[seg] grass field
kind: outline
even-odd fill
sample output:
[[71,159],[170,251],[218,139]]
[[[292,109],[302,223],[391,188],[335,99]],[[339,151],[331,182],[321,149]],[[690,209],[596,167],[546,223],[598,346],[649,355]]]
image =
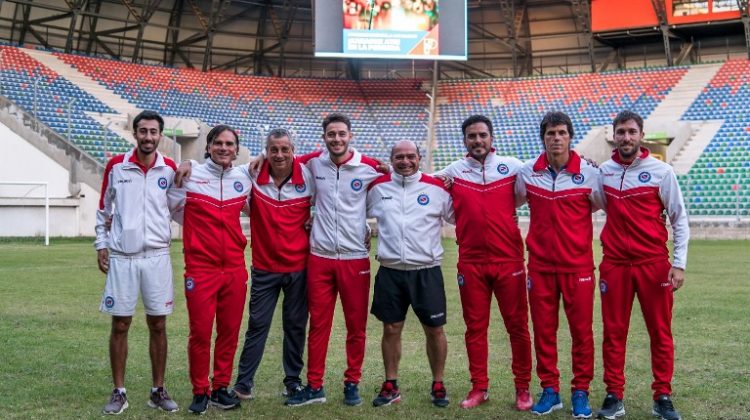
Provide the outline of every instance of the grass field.
[[[97,268],[90,240],[53,240],[49,248],[27,241],[0,241],[0,418],[97,418],[112,389],[107,352],[109,318],[97,311],[104,278]],[[282,407],[282,386],[280,324],[274,323],[265,358],[256,377],[256,399],[238,410],[224,413],[211,408],[204,417],[245,417],[329,419],[334,418],[532,418],[531,414],[512,411],[513,394],[507,337],[495,309],[490,332],[490,402],[473,411],[462,411],[457,405],[470,387],[463,337],[464,328],[455,277],[456,250],[453,241],[446,241],[447,257],[444,266],[449,309],[447,331],[449,347],[446,382],[452,403],[447,409],[432,408],[429,399],[430,374],[424,350],[423,332],[411,312],[404,333],[400,384],[404,398],[401,405],[375,409],[369,403],[384,379],[379,345],[381,325],[370,316],[366,357],[360,389],[366,404],[352,409],[341,404],[345,329],[338,308],[329,352],[326,385],[328,404],[296,408]],[[686,286],[675,295],[674,332],[676,339],[676,367],[673,385],[675,405],[687,419],[749,419],[750,411],[750,244],[746,241],[691,241]],[[188,330],[181,276],[183,267],[180,242],[174,245],[172,254],[175,267],[176,306],[168,322],[169,344],[167,387],[182,409],[176,414],[157,413],[146,406],[150,377],[147,344],[147,331],[141,307],[131,328],[127,383],[130,406],[123,418],[165,417],[186,417],[191,397],[186,352]],[[629,419],[650,418],[650,364],[647,338],[638,306],[634,310],[628,350],[626,404]],[[604,395],[601,364],[601,327],[598,292],[595,316],[596,368],[591,397],[594,410],[600,405]],[[563,315],[559,336],[561,381],[565,390],[570,379],[570,343]],[[565,408],[546,418],[570,418],[569,392],[563,391]],[[538,382],[534,376],[532,391],[538,392]]]

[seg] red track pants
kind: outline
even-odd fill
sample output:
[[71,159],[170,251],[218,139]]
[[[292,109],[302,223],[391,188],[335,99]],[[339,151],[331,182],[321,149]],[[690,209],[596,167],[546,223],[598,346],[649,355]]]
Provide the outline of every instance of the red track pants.
[[557,338],[559,322],[559,305],[561,296],[568,321],[572,342],[571,350],[573,378],[571,384],[572,390],[580,390],[588,392],[590,383],[593,378],[594,362],[593,312],[595,281],[593,271],[578,273],[545,273],[529,271],[527,284],[534,334],[534,341],[537,363],[537,372],[542,388],[553,387],[555,392],[559,392],[559,380]]
[[344,374],[345,381],[357,384],[361,377],[361,369],[365,353],[370,281],[370,259],[342,260],[331,259],[310,255],[308,259],[307,278],[308,305],[310,316],[310,323],[308,337],[308,353],[307,374],[308,384],[314,388],[322,387],[324,380],[326,358],[336,302],[336,294],[340,295],[347,330],[346,345],[347,368]]
[[[247,294],[247,284],[248,274],[245,267],[221,272],[218,268],[214,271],[185,273],[185,293],[189,319],[190,334],[188,340],[188,349],[190,376],[194,395],[206,394],[211,390],[229,386],[231,378],[240,327],[243,320],[244,307]],[[214,319],[216,320],[216,339],[214,353],[213,380],[210,388],[209,375],[211,347]]]
[[618,398],[623,399],[625,381],[624,370],[627,338],[634,295],[638,297],[645,322],[650,338],[651,364],[654,379],[652,385],[655,400],[661,394],[671,395],[671,383],[674,365],[674,348],[671,327],[672,310],[674,298],[671,284],[668,280],[668,275],[671,265],[667,260],[637,265],[625,264],[615,264],[605,259],[600,266],[600,285],[604,334],[603,344],[604,378],[607,392],[615,394]]
[[465,340],[469,362],[469,368],[473,389],[488,389],[489,384],[488,371],[488,332],[492,294],[495,295],[507,331],[509,335],[512,355],[512,369],[516,389],[528,389],[531,378],[531,370],[532,362],[530,337],[528,327],[528,311],[525,280],[525,271],[523,262],[499,264],[472,264],[459,262],[457,266],[459,288],[466,328]]

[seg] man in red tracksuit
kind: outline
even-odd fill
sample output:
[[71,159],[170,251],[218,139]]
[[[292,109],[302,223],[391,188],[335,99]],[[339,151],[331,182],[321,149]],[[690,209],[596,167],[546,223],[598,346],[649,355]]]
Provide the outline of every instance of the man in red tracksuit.
[[[611,159],[603,163],[600,169],[606,203],[607,220],[601,235],[603,258],[600,268],[600,289],[602,302],[604,378],[607,395],[598,414],[600,418],[614,419],[625,414],[623,399],[625,380],[624,371],[626,343],[633,300],[637,295],[649,335],[653,378],[653,414],[663,419],[677,420],[681,418],[671,402],[671,383],[674,366],[674,348],[671,327],[674,292],[683,285],[689,235],[687,213],[677,179],[671,166],[651,156],[647,148],[640,147],[644,136],[642,117],[632,112],[623,110],[613,121],[615,150]],[[673,262],[669,263],[668,234],[664,219],[665,213],[672,227],[674,243]]]
[[492,295],[496,297],[510,340],[512,355],[512,368],[516,391],[516,409],[529,410],[533,403],[528,390],[531,377],[531,346],[528,328],[528,311],[525,278],[523,243],[516,219],[514,186],[517,174],[523,163],[515,158],[497,156],[492,148],[493,134],[491,121],[485,116],[473,115],[461,124],[468,155],[435,174],[453,178],[454,182],[451,193],[455,209],[458,250],[458,282],[466,327],[465,339],[473,388],[461,403],[461,408],[473,408],[488,400],[488,331]]
[[593,309],[595,284],[592,242],[593,236],[592,212],[603,207],[598,170],[581,159],[570,147],[574,132],[572,121],[563,112],[548,112],[540,123],[540,134],[545,150],[537,159],[527,162],[521,170],[516,181],[516,192],[519,203],[527,200],[530,210],[530,222],[526,242],[529,254],[527,285],[533,326],[538,375],[543,389],[540,398],[531,410],[533,414],[544,415],[563,407],[560,397],[559,371],[557,367],[557,339],[560,298],[562,297],[572,339],[571,351],[573,378],[571,382],[572,397],[571,401],[573,418],[588,418],[592,416],[588,395],[594,369]]
[[[234,167],[231,162],[236,158],[239,146],[237,134],[228,126],[218,125],[207,134],[207,159],[205,163],[193,166],[190,178],[183,180],[183,187],[169,192],[179,204],[175,219],[184,225],[183,237],[185,261],[185,291],[190,327],[188,346],[190,374],[194,397],[188,411],[198,414],[204,413],[210,404],[222,409],[239,407],[239,400],[226,390],[230,382],[247,291],[247,272],[245,267],[244,250],[247,242],[240,225],[240,213],[245,208],[252,185],[246,166]],[[209,382],[211,342],[216,320],[216,340],[214,349],[213,380]]]

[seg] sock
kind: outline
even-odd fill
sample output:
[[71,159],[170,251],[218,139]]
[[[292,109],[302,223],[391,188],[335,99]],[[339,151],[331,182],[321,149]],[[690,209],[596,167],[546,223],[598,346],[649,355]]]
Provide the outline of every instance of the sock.
[[116,388],[119,393],[124,394],[126,393],[126,388],[122,387],[123,388]]
[[157,392],[159,389],[159,387],[152,387],[151,390],[152,393]]
[[432,388],[434,389],[436,384],[438,384],[442,385],[443,383],[443,381],[433,381],[432,384]]
[[398,386],[397,379],[387,379],[386,382],[391,383],[394,389],[398,389]]

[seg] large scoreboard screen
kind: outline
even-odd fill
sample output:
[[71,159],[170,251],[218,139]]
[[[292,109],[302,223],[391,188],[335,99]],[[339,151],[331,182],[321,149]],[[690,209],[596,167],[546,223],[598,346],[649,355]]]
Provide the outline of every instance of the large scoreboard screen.
[[383,58],[467,60],[466,0],[314,0],[315,39],[315,57]]

